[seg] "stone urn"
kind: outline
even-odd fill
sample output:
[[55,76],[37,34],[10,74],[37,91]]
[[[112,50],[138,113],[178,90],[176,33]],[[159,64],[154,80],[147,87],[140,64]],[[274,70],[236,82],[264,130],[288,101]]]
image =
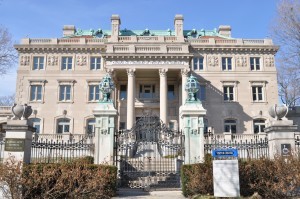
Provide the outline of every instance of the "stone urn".
[[27,120],[30,115],[32,114],[32,110],[31,106],[27,106],[27,104],[21,105],[14,104],[14,106],[12,108],[12,112],[14,116],[12,119],[15,120]]
[[276,104],[270,107],[268,113],[269,111],[269,115],[273,118],[278,119],[276,120],[281,120],[281,118],[285,117],[287,115],[288,111],[288,107],[284,105],[278,105]]

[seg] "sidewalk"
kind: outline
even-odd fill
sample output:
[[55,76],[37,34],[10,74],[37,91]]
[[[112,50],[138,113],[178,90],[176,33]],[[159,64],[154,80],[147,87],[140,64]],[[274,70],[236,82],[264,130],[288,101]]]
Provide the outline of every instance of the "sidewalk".
[[148,192],[144,191],[141,189],[121,189],[117,191],[117,196],[112,198],[115,199],[123,198],[126,199],[162,199],[160,198],[167,199],[185,199],[185,198],[182,194],[182,192],[177,190],[161,191],[154,191]]

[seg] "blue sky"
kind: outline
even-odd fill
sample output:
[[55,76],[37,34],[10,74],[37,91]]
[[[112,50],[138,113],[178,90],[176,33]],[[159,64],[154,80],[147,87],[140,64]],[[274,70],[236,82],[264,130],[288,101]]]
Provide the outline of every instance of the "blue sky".
[[[34,38],[53,38],[62,36],[62,29],[63,25],[74,25],[78,28],[83,29],[110,29],[110,18],[112,14],[119,14],[121,18],[121,28],[134,29],[174,29],[173,22],[175,14],[183,14],[184,18],[184,29],[211,29],[218,28],[219,25],[231,25],[232,29],[232,37],[239,38],[270,38],[270,27],[276,14],[276,5],[279,0],[173,0],[70,0],[0,0],[0,24],[8,28],[12,35],[14,43],[19,43],[20,39],[25,37]],[[8,95],[15,92],[16,71],[17,67],[10,71],[8,75],[1,77],[0,84],[0,96]]]

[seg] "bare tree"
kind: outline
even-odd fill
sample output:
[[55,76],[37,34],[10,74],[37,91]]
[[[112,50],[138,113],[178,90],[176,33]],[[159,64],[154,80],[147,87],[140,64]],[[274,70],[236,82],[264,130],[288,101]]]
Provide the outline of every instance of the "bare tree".
[[15,100],[15,94],[12,95],[0,97],[0,106],[12,106],[14,104]]
[[8,73],[7,72],[8,70],[13,67],[17,57],[16,54],[16,52],[13,46],[11,35],[9,33],[7,29],[2,26],[0,26],[0,76],[1,76]]
[[300,89],[300,0],[281,0],[278,5],[277,13],[277,17],[273,27],[272,28],[272,34],[276,43],[280,45],[280,48],[278,60],[278,69],[279,73],[278,77],[279,87],[279,94],[283,103],[287,104],[288,106],[293,107],[300,104],[299,96],[300,97],[299,91]]

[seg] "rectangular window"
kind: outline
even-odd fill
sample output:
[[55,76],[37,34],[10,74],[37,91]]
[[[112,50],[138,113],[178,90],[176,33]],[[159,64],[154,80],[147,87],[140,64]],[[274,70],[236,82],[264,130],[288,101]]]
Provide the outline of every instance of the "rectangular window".
[[253,101],[259,102],[257,101],[263,101],[263,87],[261,86],[252,86],[252,93]]
[[146,99],[154,98],[155,96],[155,85],[140,85],[140,98],[148,98]]
[[222,60],[222,70],[224,71],[228,71],[232,70],[232,58],[230,57],[223,57]]
[[260,70],[260,58],[256,57],[251,57],[250,60],[250,64],[252,72],[253,71]]
[[71,85],[60,85],[59,96],[59,101],[70,101],[71,99]]
[[89,85],[89,101],[99,101],[100,97],[100,92],[99,85]]
[[126,129],[126,123],[124,122],[120,122],[120,126],[119,129],[121,130]]
[[91,57],[90,62],[90,70],[97,70],[101,69],[101,58],[99,57]]
[[71,57],[62,57],[61,70],[72,70],[72,66],[73,58]]
[[30,90],[30,101],[41,101],[42,99],[42,85],[31,85]]
[[194,58],[193,60],[194,68],[193,66],[194,70],[203,70],[203,64],[204,58],[202,57],[196,57],[198,58]]
[[168,100],[174,100],[175,98],[175,90],[174,85],[168,85],[168,90],[167,97],[168,95]]
[[224,125],[224,132],[232,133],[236,133],[237,131],[236,125],[236,121],[234,120],[225,120]]
[[169,122],[169,129],[174,130],[175,129],[175,125],[174,122]]
[[33,70],[43,70],[44,68],[44,57],[34,57],[33,60]]
[[223,89],[224,97],[224,101],[234,101],[234,87],[232,86],[224,86]]
[[120,99],[122,100],[127,99],[127,86],[125,85],[120,85]]

